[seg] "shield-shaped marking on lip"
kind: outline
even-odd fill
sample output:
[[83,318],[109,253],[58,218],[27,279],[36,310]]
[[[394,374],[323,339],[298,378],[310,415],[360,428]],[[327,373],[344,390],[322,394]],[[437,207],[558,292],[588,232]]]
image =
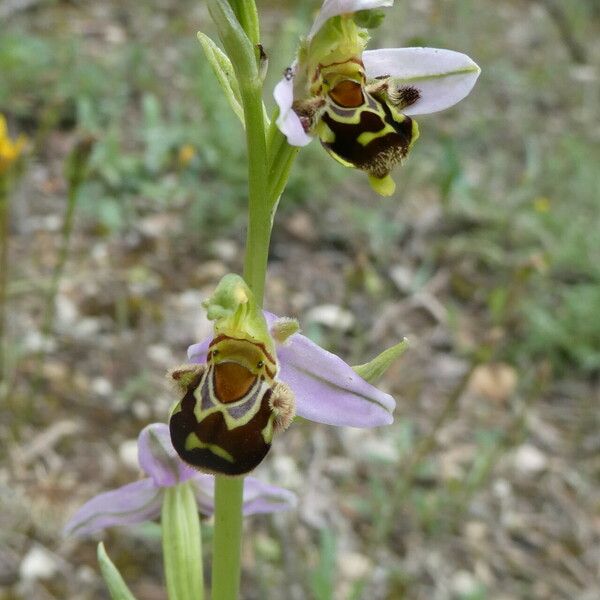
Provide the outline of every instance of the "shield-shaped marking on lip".
[[416,136],[414,121],[399,113],[385,102],[379,101],[367,94],[367,98],[374,101],[356,109],[354,115],[346,117],[336,113],[333,106],[324,112],[322,119],[329,131],[321,138],[323,146],[337,159],[343,164],[350,165],[363,170],[377,177],[385,177],[397,163],[405,157]]
[[245,474],[255,468],[267,454],[272,440],[274,415],[270,401],[275,383],[269,375],[276,370],[276,362],[260,345],[249,341],[219,336],[210,346],[207,358],[209,362],[200,375],[191,380],[184,391],[184,396],[172,415],[169,424],[173,445],[183,460],[203,471],[233,475]]

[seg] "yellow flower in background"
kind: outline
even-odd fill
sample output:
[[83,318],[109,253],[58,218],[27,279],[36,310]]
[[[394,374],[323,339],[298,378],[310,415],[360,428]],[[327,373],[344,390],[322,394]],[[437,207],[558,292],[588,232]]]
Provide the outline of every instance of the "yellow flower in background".
[[178,154],[178,162],[182,167],[186,167],[196,156],[197,152],[194,146],[190,144],[185,144],[180,147]]
[[533,205],[536,212],[544,214],[550,212],[551,206],[550,199],[543,196],[541,196],[534,199]]
[[4,174],[21,155],[25,146],[26,140],[25,136],[20,136],[14,141],[9,137],[7,125],[5,117],[0,113],[0,175]]

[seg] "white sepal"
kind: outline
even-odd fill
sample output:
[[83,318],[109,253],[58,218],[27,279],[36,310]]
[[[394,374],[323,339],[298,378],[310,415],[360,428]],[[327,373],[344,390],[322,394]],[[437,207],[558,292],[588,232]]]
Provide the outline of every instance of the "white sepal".
[[368,78],[391,76],[401,86],[417,88],[420,95],[417,102],[401,110],[406,115],[417,115],[441,111],[457,103],[470,93],[480,73],[480,67],[467,55],[454,51],[442,49],[413,47],[415,48],[390,48],[363,52],[362,58]]
[[279,108],[279,115],[276,122],[279,129],[287,137],[289,145],[298,146],[304,146],[311,142],[311,138],[306,133],[298,116],[292,109],[294,88],[292,78],[285,77],[275,86],[274,93],[274,98]]

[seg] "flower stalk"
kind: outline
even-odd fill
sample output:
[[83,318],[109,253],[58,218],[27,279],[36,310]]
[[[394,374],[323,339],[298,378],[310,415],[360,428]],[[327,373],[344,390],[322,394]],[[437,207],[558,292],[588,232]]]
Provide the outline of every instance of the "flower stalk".
[[8,272],[8,248],[9,204],[8,184],[6,178],[0,175],[0,379],[5,380],[4,374],[5,364],[5,322]]
[[[254,0],[232,1],[231,7],[222,0],[209,0],[209,10],[217,26],[221,40],[232,62],[239,84],[241,99],[244,115],[248,160],[248,224],[244,264],[244,279],[254,294],[258,306],[262,307],[272,224],[271,205],[269,194],[268,160],[262,92],[262,81],[259,73],[257,47],[259,36],[257,12]],[[242,509],[243,477],[231,478],[217,474],[215,484],[215,526],[212,571],[212,598],[223,600],[234,600],[238,598],[241,570]]]
[[217,476],[215,486],[215,512],[212,572],[212,598],[226,600],[234,600],[238,598],[240,583],[241,561],[242,521],[242,505],[243,477],[237,477]]
[[69,255],[74,221],[80,191],[86,177],[89,161],[95,140],[89,136],[81,139],[77,144],[69,156],[65,175],[68,183],[67,205],[64,216],[61,233],[61,244],[58,258],[53,271],[51,281],[46,296],[46,303],[42,331],[44,335],[49,335],[52,330],[55,300]]
[[6,381],[5,374],[5,322],[8,279],[9,225],[10,215],[10,188],[18,173],[20,160],[26,144],[26,138],[21,135],[15,141],[10,137],[5,117],[0,112],[0,381]]

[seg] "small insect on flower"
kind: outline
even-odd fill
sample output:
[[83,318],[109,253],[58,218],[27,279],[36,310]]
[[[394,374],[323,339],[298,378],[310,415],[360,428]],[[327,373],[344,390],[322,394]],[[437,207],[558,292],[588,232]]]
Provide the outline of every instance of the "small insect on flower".
[[242,279],[235,275],[228,275],[223,279],[206,305],[209,318],[215,320],[215,336],[209,346],[205,364],[182,366],[171,371],[170,376],[184,395],[171,414],[169,425],[173,446],[184,461],[204,472],[232,475],[242,475],[254,469],[268,453],[274,434],[287,428],[295,415],[294,395],[287,385],[277,380],[278,366],[275,350],[264,316],[256,306],[251,292]]

